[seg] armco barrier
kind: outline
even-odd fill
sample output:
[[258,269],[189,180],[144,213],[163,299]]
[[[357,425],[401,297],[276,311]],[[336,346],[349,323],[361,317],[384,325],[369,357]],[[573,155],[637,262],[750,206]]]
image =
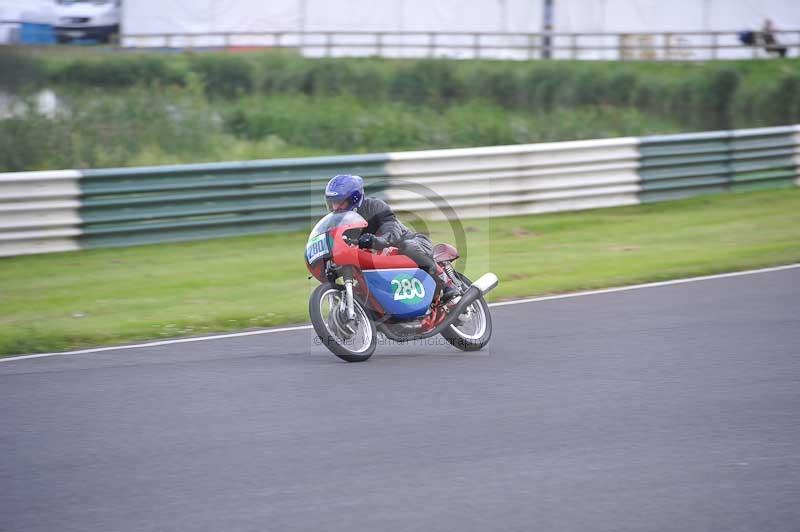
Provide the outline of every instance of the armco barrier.
[[392,179],[386,195],[395,209],[417,213],[421,217],[437,218],[444,215],[438,202],[443,200],[462,218],[525,214],[596,208],[637,204],[639,191],[637,138],[611,139],[466,149],[392,153],[387,168]]
[[323,213],[322,190],[327,179],[337,173],[357,173],[367,178],[368,193],[386,196],[396,210],[414,213],[416,217],[436,219],[449,211],[462,218],[513,215],[617,206],[687,197],[705,193],[800,185],[800,125],[771,128],[509,146],[348,156],[98,170],[73,170],[0,174],[0,256],[185,240],[307,228]]
[[800,125],[795,126],[795,168],[796,166],[798,176],[795,180],[795,185],[800,186]]
[[385,176],[386,155],[373,155],[279,160],[84,171],[80,183],[82,197],[80,216],[83,223],[81,247],[100,247],[174,241],[290,230],[307,227],[310,220],[318,220],[325,208],[321,192],[330,176],[339,173],[357,173],[365,177],[369,183]]
[[0,256],[75,250],[80,248],[77,239],[81,233],[81,222],[78,212],[80,205],[79,172],[75,170],[11,173],[0,174]]
[[639,171],[642,181],[641,201],[645,202],[669,200],[728,190],[749,190],[790,186],[798,174],[796,161],[798,126],[645,137],[641,138],[639,149],[641,156],[641,167]]

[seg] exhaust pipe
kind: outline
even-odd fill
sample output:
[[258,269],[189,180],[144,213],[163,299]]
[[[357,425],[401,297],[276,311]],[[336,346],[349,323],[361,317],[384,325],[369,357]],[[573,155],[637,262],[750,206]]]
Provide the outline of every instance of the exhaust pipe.
[[498,277],[494,274],[490,272],[485,274],[471,284],[472,287],[476,287],[480,290],[482,295],[486,294],[492,290],[498,285],[499,281]]
[[446,319],[433,329],[423,334],[407,336],[399,336],[395,334],[383,323],[379,324],[379,329],[390,339],[394,341],[401,342],[413,341],[430,337],[440,333],[455,322],[461,314],[465,312],[468,307],[480,297],[488,293],[498,285],[499,281],[498,277],[492,273],[486,273],[473,283],[465,292],[458,301],[455,307],[450,310]]

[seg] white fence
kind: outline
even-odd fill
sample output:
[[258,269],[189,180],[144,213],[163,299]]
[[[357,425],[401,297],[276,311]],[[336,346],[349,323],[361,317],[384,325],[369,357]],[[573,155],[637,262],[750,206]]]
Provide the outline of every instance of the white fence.
[[[676,61],[763,58],[778,54],[767,50],[761,33],[754,32],[754,46],[741,43],[738,31],[635,33],[567,33],[429,32],[395,31],[391,32],[343,31],[316,32],[282,31],[274,32],[153,33],[123,33],[121,40],[122,47],[182,49],[213,48],[229,49],[258,47],[299,50],[303,55],[313,57],[348,57],[352,56],[409,57],[476,59],[482,58],[524,60],[549,58],[587,60],[657,60]],[[785,48],[788,55],[797,56],[800,49],[800,30],[772,32],[779,48]]]

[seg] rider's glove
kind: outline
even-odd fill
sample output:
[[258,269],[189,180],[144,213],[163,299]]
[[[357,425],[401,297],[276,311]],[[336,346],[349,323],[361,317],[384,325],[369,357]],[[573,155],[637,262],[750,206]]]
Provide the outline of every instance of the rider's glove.
[[384,238],[375,235],[370,233],[364,233],[359,237],[358,244],[359,248],[364,249],[372,249],[381,250],[389,246]]
[[368,249],[372,248],[373,242],[375,235],[369,233],[361,234],[358,240],[358,247],[362,249]]

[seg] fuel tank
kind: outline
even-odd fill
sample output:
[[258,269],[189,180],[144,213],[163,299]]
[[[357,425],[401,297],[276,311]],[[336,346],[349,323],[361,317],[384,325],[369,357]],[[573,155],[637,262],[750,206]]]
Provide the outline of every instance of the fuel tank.
[[426,271],[416,268],[400,268],[396,269],[382,269],[362,270],[369,292],[378,302],[387,314],[397,318],[404,319],[419,317],[424,315],[430,307],[434,294],[436,285],[432,277]]

